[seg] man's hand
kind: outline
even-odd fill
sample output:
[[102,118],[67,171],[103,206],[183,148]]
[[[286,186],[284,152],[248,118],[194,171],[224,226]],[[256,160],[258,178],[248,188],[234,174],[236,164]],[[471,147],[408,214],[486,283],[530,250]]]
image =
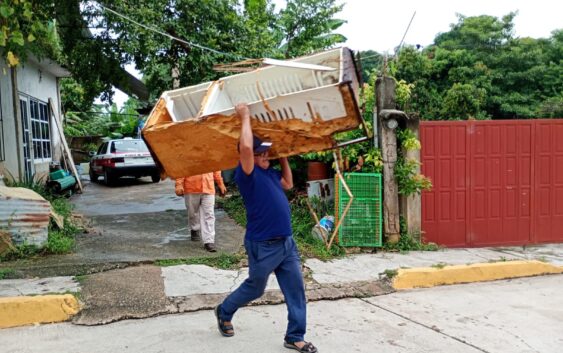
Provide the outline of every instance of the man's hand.
[[220,195],[222,196],[226,196],[225,195],[227,191],[226,187],[224,186],[219,186],[220,191]]
[[178,196],[183,196],[184,194],[184,190],[182,189],[176,188],[175,190],[175,194]]
[[235,110],[238,115],[241,119],[250,118],[250,115],[249,110],[247,104],[243,103],[240,103],[235,106]]

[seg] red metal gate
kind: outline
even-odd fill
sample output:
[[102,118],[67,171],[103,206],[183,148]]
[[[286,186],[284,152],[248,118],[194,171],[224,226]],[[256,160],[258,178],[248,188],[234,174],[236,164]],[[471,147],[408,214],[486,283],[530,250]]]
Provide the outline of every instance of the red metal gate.
[[422,194],[422,227],[426,240],[452,247],[514,245],[547,242],[563,242],[563,120],[460,121],[434,122],[422,122],[420,127],[422,148],[422,173],[432,179],[433,189]]

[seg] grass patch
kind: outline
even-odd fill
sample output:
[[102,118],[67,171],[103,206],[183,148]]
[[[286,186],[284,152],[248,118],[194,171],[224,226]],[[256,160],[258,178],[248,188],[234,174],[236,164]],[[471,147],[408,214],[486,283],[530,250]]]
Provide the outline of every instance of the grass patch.
[[82,285],[86,280],[87,276],[85,275],[78,275],[74,276],[74,278],[78,283]]
[[46,248],[49,253],[56,254],[62,254],[70,252],[74,247],[75,243],[75,239],[72,237],[67,235],[66,236],[64,232],[56,230],[58,231],[53,231],[49,232]]
[[62,254],[71,252],[75,245],[75,235],[83,231],[72,222],[72,206],[67,198],[60,195],[53,194],[45,187],[43,179],[24,181],[11,179],[6,180],[7,187],[21,187],[30,189],[36,192],[49,201],[54,211],[64,218],[64,225],[61,230],[52,220],[48,228],[48,237],[47,244],[42,248],[27,244],[22,244],[15,246],[15,249],[1,256],[0,261],[7,261],[30,258],[36,256],[54,254]]
[[0,280],[5,279],[11,278],[11,277],[15,272],[16,271],[10,268],[0,268]]
[[384,274],[387,278],[391,279],[397,276],[398,272],[398,270],[394,269],[387,269],[381,274]]
[[222,253],[218,256],[208,257],[197,257],[182,259],[164,259],[155,261],[156,265],[164,267],[168,266],[185,265],[190,265],[199,264],[221,269],[228,269],[226,270],[236,269],[240,268],[240,264],[241,260],[245,258],[245,255],[239,254],[228,254]]
[[403,253],[407,253],[410,251],[437,251],[441,249],[441,247],[434,243],[425,243],[419,240],[422,237],[408,233],[406,224],[405,220],[401,216],[400,222],[400,226],[401,232],[399,241],[395,244],[385,243],[383,249],[389,251],[397,251]]
[[441,269],[442,269],[448,265],[448,264],[443,262],[439,262],[439,263],[431,265],[432,268]]
[[232,197],[218,198],[216,200],[218,205],[224,209],[227,213],[235,222],[243,227],[246,227],[246,212],[244,204],[241,196],[238,192],[233,192]]

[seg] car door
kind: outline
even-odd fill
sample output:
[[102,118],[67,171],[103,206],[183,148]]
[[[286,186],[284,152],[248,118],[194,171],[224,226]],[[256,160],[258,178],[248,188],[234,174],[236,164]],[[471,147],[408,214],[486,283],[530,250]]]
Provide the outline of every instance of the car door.
[[92,157],[91,166],[96,174],[103,174],[103,166],[99,165],[102,158],[106,153],[108,148],[108,144],[109,143],[105,142],[99,148],[95,155]]

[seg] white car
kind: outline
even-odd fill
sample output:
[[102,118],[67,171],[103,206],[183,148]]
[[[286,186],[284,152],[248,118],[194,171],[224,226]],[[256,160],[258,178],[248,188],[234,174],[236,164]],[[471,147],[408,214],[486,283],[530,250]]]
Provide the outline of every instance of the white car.
[[150,176],[155,183],[160,181],[160,173],[144,141],[140,139],[124,138],[104,142],[92,156],[90,163],[89,173],[91,182],[97,182],[100,176],[104,177],[106,185],[112,185],[116,179],[125,176],[139,177]]

